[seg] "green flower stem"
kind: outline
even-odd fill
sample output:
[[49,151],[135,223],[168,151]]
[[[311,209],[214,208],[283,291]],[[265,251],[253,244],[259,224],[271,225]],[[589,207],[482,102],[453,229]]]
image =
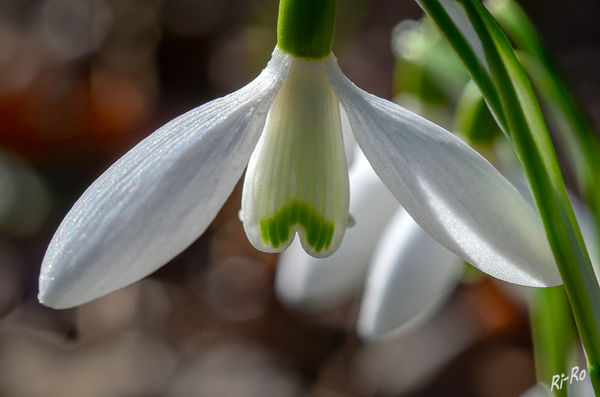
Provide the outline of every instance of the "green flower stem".
[[[570,159],[575,165],[577,180],[594,215],[597,228],[600,232],[600,166],[600,145],[596,137],[590,120],[586,113],[571,94],[552,56],[538,34],[533,24],[519,4],[512,0],[494,0],[489,2],[492,12],[518,48],[523,51],[519,54],[519,59],[528,72],[535,86],[550,107],[551,115],[559,126],[559,138],[570,151]],[[600,233],[598,233],[598,239],[596,243],[600,245]]]
[[[563,287],[556,287],[535,289],[531,305],[531,323],[537,376],[538,382],[545,385],[550,393],[553,375],[567,374],[571,372],[568,367],[568,356],[576,340],[576,336],[568,300]],[[567,386],[559,390],[552,390],[553,396],[567,396]]]
[[482,45],[489,72],[458,28],[456,23],[438,0],[421,0],[421,4],[463,61],[478,85],[501,128],[511,141],[527,177],[570,302],[575,320],[588,361],[588,371],[596,393],[600,396],[600,290],[580,231],[571,207],[553,146],[545,123],[530,83],[508,40],[491,16],[477,0],[459,0],[452,3],[464,11]]
[[277,43],[280,49],[297,57],[307,59],[321,59],[326,57],[331,53],[335,22],[336,0],[280,0],[277,33]]

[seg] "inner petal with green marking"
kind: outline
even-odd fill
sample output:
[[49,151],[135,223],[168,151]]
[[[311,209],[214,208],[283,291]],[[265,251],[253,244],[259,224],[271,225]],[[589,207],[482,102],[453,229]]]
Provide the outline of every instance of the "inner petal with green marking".
[[322,257],[332,254],[339,246],[347,225],[349,196],[348,189],[348,173],[343,146],[339,102],[328,82],[323,61],[293,58],[287,78],[271,108],[261,137],[249,163],[244,183],[241,216],[248,239],[257,249],[268,252],[281,252],[290,245],[297,233],[305,250],[313,256]]

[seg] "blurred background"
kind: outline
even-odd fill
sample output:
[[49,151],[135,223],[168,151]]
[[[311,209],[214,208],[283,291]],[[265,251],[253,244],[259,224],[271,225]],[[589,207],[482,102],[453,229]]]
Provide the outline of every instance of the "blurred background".
[[[39,269],[46,247],[64,215],[91,182],[138,141],[175,116],[245,85],[264,67],[275,44],[278,0],[1,0],[0,7],[0,397],[71,396],[331,396],[518,396],[536,382],[527,308],[505,284],[482,277],[462,284],[422,328],[381,342],[366,344],[357,339],[354,329],[360,296],[325,312],[305,313],[284,307],[274,295],[273,280],[277,256],[256,251],[247,242],[239,219],[240,185],[204,235],[169,264],[142,281],[76,309],[57,311],[39,305],[36,298]],[[393,83],[392,28],[405,19],[419,19],[422,13],[413,1],[339,0],[334,50],[342,69],[359,87],[387,99],[403,89]],[[594,0],[524,0],[519,3],[529,12],[596,126],[600,125],[600,4]]]

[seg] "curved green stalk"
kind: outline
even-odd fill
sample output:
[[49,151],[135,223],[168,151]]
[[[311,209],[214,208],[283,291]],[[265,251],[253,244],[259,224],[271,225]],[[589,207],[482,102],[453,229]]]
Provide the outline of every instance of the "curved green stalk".
[[[600,391],[600,292],[583,239],[571,207],[553,146],[545,123],[530,83],[508,40],[494,20],[477,0],[421,0],[421,4],[466,65],[483,94],[487,103],[503,131],[509,138],[518,156],[527,177],[570,302],[581,339],[586,353],[590,378],[598,395]],[[460,24],[470,23],[476,37],[466,37],[461,33]],[[444,7],[452,7],[452,14]],[[480,45],[483,51],[473,46]]]
[[560,389],[552,387],[553,377],[562,374],[568,374],[570,371],[568,367],[568,356],[576,340],[569,303],[563,287],[559,286],[550,288],[535,289],[531,306],[531,324],[536,367],[536,375],[539,383],[543,384],[553,396],[567,396],[567,386]]

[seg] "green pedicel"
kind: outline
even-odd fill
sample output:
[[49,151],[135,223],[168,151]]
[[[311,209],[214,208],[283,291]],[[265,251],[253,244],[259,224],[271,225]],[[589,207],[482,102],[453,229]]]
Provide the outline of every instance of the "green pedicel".
[[275,249],[288,240],[292,227],[296,225],[300,225],[305,229],[307,243],[318,253],[323,249],[328,249],[332,241],[335,228],[333,222],[328,221],[307,204],[299,200],[292,200],[290,203],[283,207],[271,218],[265,219],[260,222],[261,235],[265,244],[270,244]]
[[311,59],[323,59],[331,53],[335,22],[336,0],[280,0],[277,30],[277,43],[280,49],[300,58]]

